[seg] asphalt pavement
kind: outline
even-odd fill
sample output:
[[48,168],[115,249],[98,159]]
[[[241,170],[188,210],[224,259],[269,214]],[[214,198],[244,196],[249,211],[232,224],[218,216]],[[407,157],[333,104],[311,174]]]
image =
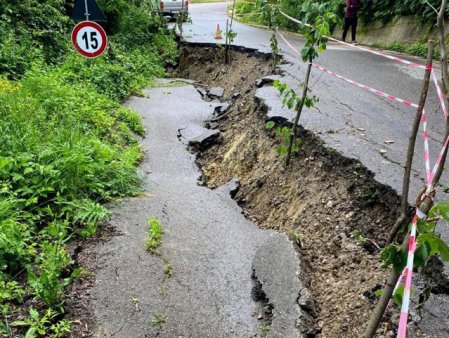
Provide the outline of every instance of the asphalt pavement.
[[[148,136],[140,142],[146,154],[140,166],[147,193],[142,196],[126,200],[113,208],[112,224],[119,234],[106,243],[99,244],[95,251],[97,256],[96,284],[90,292],[91,303],[96,324],[95,337],[165,337],[169,338],[210,337],[251,337],[260,336],[263,324],[258,318],[259,304],[252,299],[252,263],[257,249],[272,232],[260,229],[245,218],[236,202],[232,199],[227,186],[214,190],[198,185],[198,178],[202,175],[195,163],[195,156],[187,151],[188,141],[204,133],[203,121],[212,116],[216,103],[205,102],[192,84],[173,86],[169,84],[145,91],[146,97],[133,97],[125,104],[142,115]],[[145,248],[145,241],[148,236],[148,220],[152,217],[157,217],[163,226],[164,232],[159,255],[148,253]],[[171,276],[167,271],[171,265]]]
[[[323,139],[328,147],[335,149],[348,157],[358,160],[375,174],[376,180],[393,188],[400,194],[402,187],[402,178],[409,133],[416,109],[379,97],[313,68],[311,80],[313,94],[320,98],[314,109],[304,111],[300,123],[307,129],[313,131]],[[420,95],[424,73],[422,69],[414,68],[347,46],[330,41],[326,50],[315,62],[341,75],[366,85],[403,99],[418,103]],[[215,3],[213,4],[191,4],[190,9],[192,23],[184,25],[184,39],[189,42],[204,43],[224,43],[224,40],[216,40],[214,35],[218,24],[224,32],[227,21],[226,9],[229,3]],[[420,325],[428,337],[447,337],[449,333],[449,320],[445,314],[449,311],[448,299],[447,295],[434,295],[422,315],[424,319]],[[434,86],[431,84],[426,107],[428,118],[431,158],[434,162],[441,148],[445,123]],[[233,29],[237,34],[234,44],[267,53],[271,52],[270,45],[271,31],[234,22]],[[280,66],[284,73],[282,80],[293,88],[297,87],[304,78],[306,65],[284,42],[279,39],[283,57],[287,64]],[[424,169],[422,137],[420,132],[416,147],[409,201],[413,203],[424,184]],[[275,88],[266,87],[259,90],[256,95],[267,102],[270,117],[294,118],[293,112],[283,108],[279,94]],[[299,50],[304,44],[304,39],[297,34],[285,33],[289,41]],[[445,224],[438,229],[445,240],[449,242],[449,227]],[[437,190],[437,200],[447,200],[448,196],[441,189]],[[413,57],[402,57],[420,64],[425,64],[425,60]],[[443,185],[448,183],[448,176],[446,171],[440,181]],[[437,331],[431,328],[438,324]],[[448,275],[449,271],[447,266],[445,270]]]

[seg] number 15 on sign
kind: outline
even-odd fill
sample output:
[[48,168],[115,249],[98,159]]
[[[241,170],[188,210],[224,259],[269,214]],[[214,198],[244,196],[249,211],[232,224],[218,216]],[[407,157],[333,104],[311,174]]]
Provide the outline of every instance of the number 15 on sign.
[[104,30],[101,26],[94,22],[90,21],[83,21],[76,25],[72,32],[71,39],[72,37],[72,43],[76,50],[82,55],[88,58],[94,58],[100,56],[105,50],[107,46],[107,38],[106,34]]

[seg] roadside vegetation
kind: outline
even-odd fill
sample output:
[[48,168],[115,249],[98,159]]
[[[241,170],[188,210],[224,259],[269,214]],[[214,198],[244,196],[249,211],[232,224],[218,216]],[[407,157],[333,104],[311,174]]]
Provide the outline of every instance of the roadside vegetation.
[[144,136],[145,132],[138,115],[119,104],[131,94],[137,93],[155,77],[164,75],[164,64],[175,64],[177,56],[176,46],[171,32],[166,29],[161,18],[151,12],[151,1],[98,1],[109,20],[105,27],[109,35],[109,49],[102,57],[89,61],[77,54],[70,45],[70,31],[75,24],[69,17],[73,1],[52,0],[43,2],[35,0],[15,2],[0,0],[0,123],[0,335],[33,337],[44,336],[61,337],[70,331],[70,322],[64,318],[64,288],[82,272],[73,268],[72,258],[66,249],[68,240],[94,235],[99,223],[108,219],[109,213],[103,204],[118,197],[139,194],[139,180],[136,173],[136,165],[141,157],[141,150],[135,138],[136,134]]
[[[432,23],[435,19],[435,11],[430,7],[439,8],[440,4],[440,0],[419,1],[421,0],[407,0],[403,1],[397,0],[379,0],[377,1],[368,1],[362,2],[363,6],[360,15],[360,19],[364,22],[369,22],[375,20],[380,20],[384,22],[389,22],[398,16],[413,15],[421,22]],[[267,8],[271,6],[279,6],[285,12],[294,17],[300,17],[305,8],[315,1],[309,0],[257,0],[253,2],[237,2],[237,13],[242,15],[247,14],[246,19],[260,24],[269,25],[271,18]],[[343,18],[345,7],[345,1],[337,0],[325,0],[319,2],[321,9],[326,9],[340,18]],[[296,25],[281,15],[277,15],[277,19],[280,27],[290,29],[295,29]],[[449,16],[449,9],[446,9],[446,17]],[[261,13],[256,15],[253,13]]]

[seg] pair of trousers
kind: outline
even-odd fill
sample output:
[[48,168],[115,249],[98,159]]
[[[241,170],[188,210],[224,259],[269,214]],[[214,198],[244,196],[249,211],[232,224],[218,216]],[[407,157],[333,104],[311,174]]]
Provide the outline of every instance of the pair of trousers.
[[346,17],[345,18],[344,30],[343,33],[342,40],[345,41],[347,33],[350,27],[351,27],[352,31],[351,30],[352,36],[352,40],[353,42],[356,41],[356,32],[358,19],[357,16],[352,18]]

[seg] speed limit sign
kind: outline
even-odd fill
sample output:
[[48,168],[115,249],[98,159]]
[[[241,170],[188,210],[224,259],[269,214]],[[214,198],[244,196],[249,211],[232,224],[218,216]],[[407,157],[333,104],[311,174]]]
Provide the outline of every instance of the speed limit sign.
[[105,32],[103,28],[98,24],[92,21],[83,21],[76,25],[72,32],[71,39],[72,37],[72,43],[75,48],[79,53],[88,58],[94,58],[100,56],[105,50],[107,46],[107,37]]

